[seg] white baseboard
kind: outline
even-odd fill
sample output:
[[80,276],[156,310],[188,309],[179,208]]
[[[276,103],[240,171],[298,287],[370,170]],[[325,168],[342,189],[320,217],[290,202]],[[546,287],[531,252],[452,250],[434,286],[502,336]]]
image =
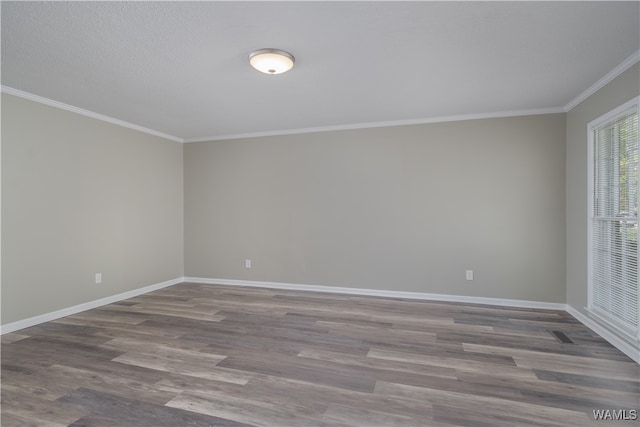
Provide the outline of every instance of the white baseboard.
[[640,365],[640,348],[624,340],[567,304],[535,301],[438,294],[400,291],[379,290],[347,287],[296,284],[276,282],[250,281],[229,279],[219,279],[192,277],[181,277],[174,279],[77,305],[52,312],[9,323],[4,325],[0,325],[0,335],[12,332],[46,322],[137,296],[184,282],[265,288],[309,291],[408,299],[453,302],[523,308],[541,309],[566,311],[583,324],[598,334],[633,360]]
[[607,328],[594,321],[594,320],[567,304],[566,307],[566,311],[583,324],[599,335],[608,342],[637,363],[640,364],[640,346],[632,344],[621,338]]
[[564,311],[566,304],[523,300],[478,297],[427,293],[399,291],[380,290],[346,287],[341,287],[314,285],[295,284],[276,282],[251,281],[228,279],[219,279],[192,277],[185,277],[183,281],[193,283],[226,285],[233,286],[242,286],[291,290],[296,290],[347,294],[409,299],[438,301],[488,305],[523,308],[558,310]]
[[180,283],[184,282],[184,276],[171,280],[147,286],[122,293],[102,298],[52,312],[9,323],[0,326],[0,335],[12,332],[46,322],[54,320],[81,312],[137,296]]

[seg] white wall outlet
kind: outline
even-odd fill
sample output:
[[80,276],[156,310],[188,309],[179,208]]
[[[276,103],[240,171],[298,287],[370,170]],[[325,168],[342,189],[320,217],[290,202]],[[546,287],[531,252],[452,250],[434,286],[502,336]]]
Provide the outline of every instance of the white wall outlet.
[[96,273],[95,276],[95,284],[100,284],[102,281],[102,274],[100,273]]
[[466,280],[469,281],[473,281],[474,279],[474,274],[473,270],[466,270]]
[[245,268],[250,269],[251,267],[251,261],[250,259],[246,259],[245,262]]

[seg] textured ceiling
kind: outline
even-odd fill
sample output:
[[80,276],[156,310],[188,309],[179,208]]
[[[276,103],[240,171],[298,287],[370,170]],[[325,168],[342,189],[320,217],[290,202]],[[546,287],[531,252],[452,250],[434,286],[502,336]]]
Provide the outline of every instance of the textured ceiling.
[[[640,2],[185,2],[2,2],[2,85],[188,140],[355,125],[368,123],[414,121],[453,116],[554,109],[563,107],[640,49]],[[248,66],[247,55],[253,50],[270,46],[294,53],[297,64],[291,72],[276,76],[260,74]]]

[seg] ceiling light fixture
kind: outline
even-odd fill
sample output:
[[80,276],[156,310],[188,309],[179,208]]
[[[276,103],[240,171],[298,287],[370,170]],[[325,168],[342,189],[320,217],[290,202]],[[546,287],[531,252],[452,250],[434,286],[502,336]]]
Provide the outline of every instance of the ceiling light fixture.
[[272,75],[276,74],[280,74],[290,70],[293,66],[295,61],[295,57],[288,52],[276,49],[267,48],[254,51],[249,56],[249,61],[252,67],[261,72]]

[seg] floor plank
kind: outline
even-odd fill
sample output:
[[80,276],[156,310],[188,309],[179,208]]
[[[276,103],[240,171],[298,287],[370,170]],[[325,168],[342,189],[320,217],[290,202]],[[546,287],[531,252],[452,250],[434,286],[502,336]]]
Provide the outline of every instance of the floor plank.
[[[2,426],[72,426],[76,427],[191,426],[365,427],[402,426],[586,426],[603,424],[593,418],[593,409],[640,410],[640,367],[568,314],[558,311],[270,289],[184,283],[2,336]],[[565,333],[574,344],[561,343],[550,334],[556,330]]]
[[198,427],[224,426],[233,427],[242,427],[247,425],[224,419],[207,415],[201,412],[187,411],[167,405],[156,405],[126,398],[81,387],[68,395],[58,399],[58,403],[72,404],[79,407],[85,408],[95,415],[108,418],[116,422],[132,425],[137,425],[141,419],[148,425],[158,427],[193,426]]

